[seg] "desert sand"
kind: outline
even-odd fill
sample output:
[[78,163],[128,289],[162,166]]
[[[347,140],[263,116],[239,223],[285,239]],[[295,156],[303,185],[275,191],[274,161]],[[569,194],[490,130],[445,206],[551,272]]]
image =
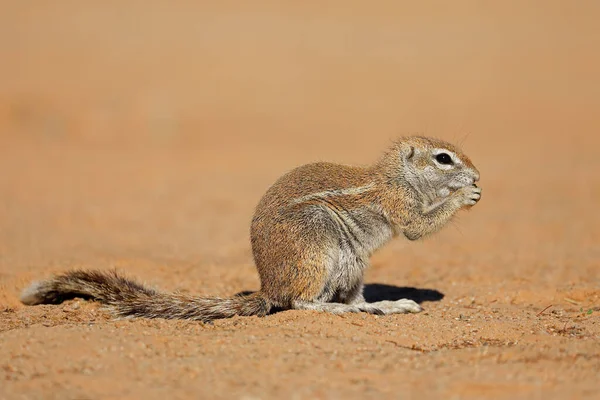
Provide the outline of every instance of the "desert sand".
[[[0,399],[266,399],[285,398],[516,399],[591,399],[600,396],[600,28],[600,3],[591,1],[424,2],[310,1],[38,1],[4,0],[0,22]],[[60,305],[24,307],[18,294],[30,282],[70,268],[115,268],[154,287],[202,295],[224,296],[260,288],[249,245],[249,224],[260,197],[276,178],[298,165],[321,160],[361,165],[373,162],[393,138],[410,134],[430,135],[460,144],[481,172],[482,201],[438,234],[417,243],[398,238],[374,256],[366,277],[368,300],[409,297],[422,302],[425,311],[416,315],[377,316],[361,314],[337,316],[305,311],[287,311],[264,317],[238,317],[212,323],[137,319],[116,320],[98,304],[77,299]]]

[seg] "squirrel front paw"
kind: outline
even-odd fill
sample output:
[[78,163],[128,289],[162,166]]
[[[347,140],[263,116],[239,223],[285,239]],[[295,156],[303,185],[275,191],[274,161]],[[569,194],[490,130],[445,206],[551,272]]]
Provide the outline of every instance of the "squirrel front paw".
[[460,189],[455,193],[459,196],[459,199],[461,206],[467,206],[469,207],[474,205],[480,200],[481,196],[481,188],[477,187],[474,183],[473,185],[467,186]]

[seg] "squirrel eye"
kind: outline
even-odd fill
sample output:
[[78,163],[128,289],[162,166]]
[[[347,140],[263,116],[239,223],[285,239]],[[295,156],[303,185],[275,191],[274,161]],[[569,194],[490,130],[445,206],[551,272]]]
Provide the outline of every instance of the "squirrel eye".
[[438,163],[446,165],[450,165],[453,164],[452,158],[451,158],[449,154],[445,153],[441,153],[437,155],[436,156],[435,158]]

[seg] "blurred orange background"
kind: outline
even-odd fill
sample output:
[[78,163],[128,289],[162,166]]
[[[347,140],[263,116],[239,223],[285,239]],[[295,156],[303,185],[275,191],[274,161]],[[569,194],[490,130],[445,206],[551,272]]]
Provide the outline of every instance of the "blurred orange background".
[[[248,332],[219,321],[215,328],[236,330],[233,343],[222,357],[216,378],[240,379],[240,385],[186,379],[175,353],[165,352],[159,372],[176,395],[255,394],[260,397],[299,395],[328,397],[375,394],[392,397],[400,388],[443,399],[454,396],[585,395],[597,387],[598,349],[590,342],[600,337],[595,315],[577,322],[582,331],[554,334],[579,311],[599,306],[600,205],[600,115],[600,1],[419,1],[147,1],[3,0],[0,17],[0,301],[9,308],[0,321],[4,344],[0,359],[18,356],[23,340],[39,340],[35,351],[59,343],[39,364],[7,361],[5,378],[25,379],[41,369],[45,377],[28,385],[18,380],[4,387],[6,398],[23,394],[43,396],[43,388],[62,382],[57,395],[138,396],[151,394],[129,387],[135,373],[147,384],[149,366],[126,367],[115,352],[96,356],[57,308],[23,308],[17,295],[27,282],[70,267],[119,268],[165,289],[224,295],[259,287],[248,243],[248,225],[260,196],[277,177],[297,165],[319,160],[356,164],[371,163],[394,137],[411,134],[433,135],[460,144],[482,173],[483,198],[479,205],[437,236],[417,244],[396,241],[375,256],[368,280],[402,286],[431,287],[447,295],[442,302],[423,305],[434,317],[400,316],[386,320],[359,320],[372,332],[394,321],[410,327],[402,343],[442,351],[468,335],[446,324],[467,312],[458,300],[473,298],[484,312],[500,306],[506,322],[495,324],[473,318],[474,338],[485,336],[501,343],[522,343],[489,351],[501,357],[514,354],[513,378],[500,366],[472,360],[472,353],[440,352],[445,368],[433,354],[418,359],[424,376],[391,358],[399,350],[387,349],[377,362],[390,362],[392,376],[404,374],[406,383],[384,381],[385,373],[364,374],[365,361],[352,358],[351,348],[389,345],[382,337],[336,318],[299,312],[289,340],[276,329],[289,313],[251,322],[250,333],[276,347],[254,347],[260,364],[236,360]],[[313,322],[316,330],[359,340],[321,339],[323,348],[338,347],[346,372],[334,374],[322,351],[296,341]],[[68,357],[85,361],[99,357],[103,364],[89,377],[73,371],[65,384],[53,368],[54,360]],[[540,342],[562,354],[595,354],[573,370],[561,355],[529,366],[522,354],[544,355]],[[181,350],[195,339],[178,337],[180,325],[166,323],[151,331]],[[203,347],[217,351],[223,333],[194,328]],[[306,364],[320,367],[299,369],[295,359],[272,365],[289,348],[304,352]],[[133,340],[100,330],[91,332],[93,340],[112,340],[128,349]],[[426,378],[429,373],[453,378],[431,387]],[[468,366],[472,361],[481,367],[480,384],[474,382]],[[125,378],[110,391],[94,381],[111,381],[118,376]],[[549,303],[562,313],[534,318]],[[97,325],[118,331],[125,328],[108,319]],[[134,342],[156,340],[136,333]],[[290,387],[277,386],[278,374]],[[484,342],[479,338],[472,347],[479,351]],[[148,328],[140,320],[129,327]],[[46,317],[55,328],[42,327]],[[197,370],[202,377],[211,366]]]

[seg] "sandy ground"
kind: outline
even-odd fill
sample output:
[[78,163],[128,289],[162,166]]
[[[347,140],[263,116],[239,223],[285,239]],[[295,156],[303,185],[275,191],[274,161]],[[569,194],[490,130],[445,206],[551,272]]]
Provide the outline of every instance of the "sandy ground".
[[[600,3],[589,1],[439,2],[369,1],[244,2],[7,0],[0,13],[0,399],[329,398],[554,399],[599,398],[600,370],[600,119]],[[226,295],[259,288],[248,241],[248,226],[259,197],[278,176],[297,165],[321,159],[358,165],[373,162],[393,137],[418,132],[460,143],[481,171],[482,202],[437,235],[417,243],[399,239],[375,255],[367,275],[369,299],[410,297],[423,302],[424,313],[381,317],[369,315],[334,316],[310,312],[287,311],[266,317],[233,318],[209,324],[156,320],[115,320],[98,305],[77,299],[58,306],[23,307],[17,296],[26,283],[72,267],[116,268],[159,288],[199,294]]]

